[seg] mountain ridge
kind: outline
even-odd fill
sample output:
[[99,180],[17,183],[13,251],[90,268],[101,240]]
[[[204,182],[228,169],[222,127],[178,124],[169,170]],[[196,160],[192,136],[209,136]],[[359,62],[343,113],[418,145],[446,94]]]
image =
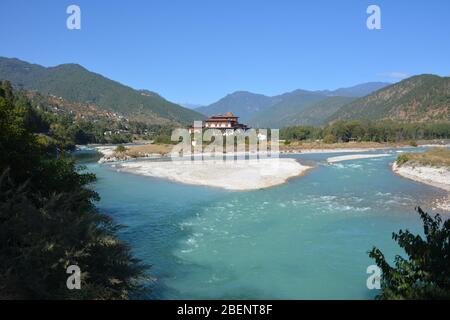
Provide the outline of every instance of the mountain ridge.
[[[302,112],[321,100],[326,100],[330,97],[340,96],[357,97],[389,85],[389,83],[379,82],[368,82],[350,87],[340,88],[333,90],[318,90],[314,91],[299,89],[273,96],[269,96],[242,90],[231,93],[210,105],[195,109],[197,111],[209,116],[217,114],[223,114],[230,111],[239,116],[243,122],[247,122],[251,125],[256,126],[284,126],[291,123],[290,118],[295,115]],[[311,123],[317,124],[322,122],[320,116],[316,114],[311,116]],[[320,109],[326,111],[326,117],[330,116],[330,112],[323,105]],[[330,100],[332,111],[336,104]]]
[[237,115],[241,118],[241,121],[247,121],[253,113],[260,111],[276,103],[276,98],[264,95],[240,90],[242,91],[236,91],[227,95],[216,102],[204,107],[196,108],[195,110],[207,116],[211,116],[217,114],[224,114],[227,112],[231,112]]
[[326,120],[330,121],[358,119],[377,120],[388,119],[398,121],[419,122],[439,120],[450,120],[450,77],[442,77],[430,74],[424,74],[411,77],[387,87],[383,88],[364,97],[358,99],[344,106]]
[[34,90],[64,98],[69,101],[86,104],[93,104],[102,109],[123,114],[132,119],[138,119],[149,123],[180,124],[186,124],[205,118],[200,113],[184,108],[165,99],[158,94],[148,90],[137,90],[89,70],[78,64],[72,63],[62,64],[51,67],[45,67],[37,64],[33,64],[14,58],[8,58],[0,57],[0,79],[9,80],[14,85],[27,90]]

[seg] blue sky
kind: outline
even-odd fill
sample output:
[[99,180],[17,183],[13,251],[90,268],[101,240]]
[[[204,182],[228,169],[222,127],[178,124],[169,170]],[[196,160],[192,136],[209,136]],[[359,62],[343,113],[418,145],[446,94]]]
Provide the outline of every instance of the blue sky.
[[[138,89],[148,89],[159,93],[171,101],[208,104],[238,89],[273,95],[296,89],[332,89],[370,81],[397,81],[403,76],[424,73],[450,75],[450,1],[444,0],[413,1],[317,0],[312,1],[262,0],[144,0],[113,1],[91,0],[42,0],[38,1],[20,0],[2,0],[0,4],[0,56],[14,57],[31,62],[49,66],[65,63],[78,63],[91,70]],[[382,30],[368,30],[366,26],[366,8],[371,4],[379,4],[382,14]],[[66,8],[71,4],[79,5],[82,13],[82,30],[68,30],[66,26]]]

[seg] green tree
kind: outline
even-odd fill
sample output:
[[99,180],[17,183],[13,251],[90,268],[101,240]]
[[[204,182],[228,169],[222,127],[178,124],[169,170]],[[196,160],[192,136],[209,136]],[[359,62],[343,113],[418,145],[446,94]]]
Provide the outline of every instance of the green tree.
[[115,148],[115,152],[122,153],[126,151],[127,150],[123,145],[119,145]]
[[399,255],[395,256],[395,267],[389,265],[381,251],[375,247],[369,252],[369,256],[374,259],[382,271],[382,293],[376,298],[383,299],[450,299],[450,218],[443,222],[441,217],[437,215],[433,218],[419,207],[417,210],[423,223],[425,239],[421,235],[416,235],[407,230],[405,231],[401,230],[397,233],[393,233],[393,238],[406,253],[408,257],[407,260]]
[[8,81],[5,80],[1,82],[2,92],[1,92],[3,97],[8,100],[12,102],[14,101],[14,97],[13,90],[11,83]]
[[[0,299],[126,299],[144,292],[145,266],[132,256],[130,248],[116,237],[120,227],[107,216],[99,212],[94,204],[100,197],[89,185],[96,180],[94,175],[80,172],[73,159],[68,158],[62,153],[58,157],[46,152],[41,143],[41,137],[34,134],[27,125],[27,121],[29,109],[18,103],[19,99],[15,96],[6,98],[6,93],[9,89],[2,84],[0,94],[0,185]],[[66,268],[70,265],[78,265],[82,271],[82,290],[69,291],[66,286]]]
[[335,143],[337,142],[337,138],[333,135],[331,134],[329,134],[324,137],[323,142],[328,144]]

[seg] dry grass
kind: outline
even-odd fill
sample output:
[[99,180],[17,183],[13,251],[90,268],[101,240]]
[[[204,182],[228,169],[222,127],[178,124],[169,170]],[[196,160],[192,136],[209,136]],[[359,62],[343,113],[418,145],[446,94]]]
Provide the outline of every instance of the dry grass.
[[174,145],[160,144],[145,144],[147,145],[137,146],[133,146],[127,147],[127,149],[126,154],[131,157],[135,158],[138,157],[142,157],[146,155],[153,154],[158,154],[165,155],[169,153],[172,149]]
[[422,165],[438,167],[450,167],[450,149],[446,148],[434,148],[422,153],[409,153],[400,155],[397,159],[397,164],[400,166],[407,164],[410,165]]

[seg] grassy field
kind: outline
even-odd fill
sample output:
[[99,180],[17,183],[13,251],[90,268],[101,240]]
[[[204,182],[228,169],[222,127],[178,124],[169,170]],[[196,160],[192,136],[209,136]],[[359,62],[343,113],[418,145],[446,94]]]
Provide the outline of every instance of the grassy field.
[[400,155],[397,159],[397,165],[401,166],[406,164],[411,165],[423,165],[439,167],[445,166],[450,168],[450,149],[446,148],[434,148],[422,153],[408,153]]

